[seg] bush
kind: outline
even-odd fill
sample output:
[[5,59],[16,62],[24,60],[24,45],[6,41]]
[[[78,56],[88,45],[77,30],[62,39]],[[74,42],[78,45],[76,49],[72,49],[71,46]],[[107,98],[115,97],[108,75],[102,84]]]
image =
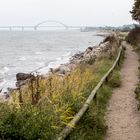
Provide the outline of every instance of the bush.
[[140,27],[136,26],[135,29],[133,29],[131,30],[126,38],[126,41],[131,44],[134,45],[139,46],[140,48]]
[[[14,139],[29,140],[44,139],[49,140],[54,138],[53,134],[52,132],[54,131],[52,121],[52,119],[55,114],[50,114],[51,113],[51,108],[41,107],[40,110],[35,107],[28,105],[30,106],[23,106],[21,110],[21,107],[20,109],[14,106],[10,106],[10,107],[7,106],[2,109],[1,107],[1,112],[4,114],[0,116],[1,121],[0,122],[0,139],[4,140],[7,139],[16,140]],[[47,113],[50,109],[49,113],[48,115]]]
[[111,87],[120,87],[121,84],[120,73],[119,69],[115,69],[117,70],[114,70],[112,75],[109,80],[109,83]]

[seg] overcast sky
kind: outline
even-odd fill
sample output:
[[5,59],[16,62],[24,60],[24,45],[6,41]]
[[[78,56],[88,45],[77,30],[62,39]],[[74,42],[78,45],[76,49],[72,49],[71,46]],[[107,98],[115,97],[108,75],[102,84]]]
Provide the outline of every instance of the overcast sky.
[[0,25],[34,25],[45,20],[57,20],[62,22],[68,25],[82,25],[97,26],[101,26],[110,25],[117,26],[119,25],[133,23],[129,11],[131,10],[132,6],[134,0],[0,0]]

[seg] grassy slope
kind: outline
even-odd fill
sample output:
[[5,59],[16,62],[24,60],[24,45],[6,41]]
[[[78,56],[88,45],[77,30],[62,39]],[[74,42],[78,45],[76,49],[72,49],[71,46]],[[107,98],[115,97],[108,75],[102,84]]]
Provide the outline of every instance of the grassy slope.
[[[5,104],[1,104],[0,109],[0,139],[7,139],[9,138],[14,139],[27,139],[34,140],[36,139],[53,140],[55,137],[73,117],[78,111],[81,107],[92,90],[102,77],[108,70],[112,65],[115,58],[111,58],[105,57],[98,61],[95,65],[91,65],[84,63],[79,65],[79,67],[70,74],[65,76],[66,77],[61,78],[56,75],[52,75],[49,79],[39,79],[35,81],[26,88],[15,92],[14,91],[10,105]],[[117,68],[109,80],[108,84],[105,84],[100,90],[97,96],[97,98],[89,109],[87,113],[81,121],[75,131],[70,135],[69,139],[77,139],[81,140],[86,137],[87,140],[91,138],[101,140],[104,135],[106,126],[105,125],[104,114],[106,109],[106,105],[109,98],[111,94],[112,87],[120,85],[119,73]]]
[[[112,93],[112,89],[117,87],[121,86],[120,73],[120,67],[119,65],[110,77],[107,83],[105,83],[99,91],[98,91],[96,99],[93,101],[89,109],[86,113],[86,114],[81,120],[78,125],[74,130],[74,132],[66,139],[71,140],[104,140],[104,135],[105,137],[107,127],[106,126],[105,118],[105,114],[107,107],[108,101],[110,98]],[[124,58],[124,54],[123,54],[121,59],[121,63],[122,63]]]

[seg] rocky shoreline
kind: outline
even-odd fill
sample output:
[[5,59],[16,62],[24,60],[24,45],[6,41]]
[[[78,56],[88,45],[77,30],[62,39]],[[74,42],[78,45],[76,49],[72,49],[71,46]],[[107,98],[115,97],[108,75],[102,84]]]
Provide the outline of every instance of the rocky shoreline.
[[[70,60],[71,61],[67,64],[63,64],[58,67],[59,68],[53,69],[51,68],[48,73],[45,74],[47,75],[40,75],[41,78],[46,78],[52,74],[57,74],[61,76],[63,76],[68,73],[69,73],[75,69],[77,68],[78,64],[83,63],[87,63],[92,65],[98,59],[103,56],[109,56],[111,57],[114,52],[116,52],[121,41],[116,33],[113,33],[106,37],[99,45],[93,46],[88,47],[85,51],[74,55]],[[2,99],[2,100],[6,100],[8,99],[10,95],[13,91],[25,86],[28,85],[29,82],[36,79],[36,73],[17,73],[16,76],[16,81],[17,79],[16,86],[18,88],[14,89],[8,89],[8,92],[4,93]]]

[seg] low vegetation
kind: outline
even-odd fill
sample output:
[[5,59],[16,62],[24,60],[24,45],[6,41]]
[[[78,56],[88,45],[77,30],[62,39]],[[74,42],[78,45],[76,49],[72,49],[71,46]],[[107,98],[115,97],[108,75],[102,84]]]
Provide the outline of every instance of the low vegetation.
[[124,55],[124,50],[123,52],[120,60],[120,65],[116,67],[116,68],[104,85],[100,88],[95,99],[90,106],[89,110],[87,111],[85,115],[80,121],[77,126],[74,130],[74,132],[70,134],[70,136],[66,139],[69,140],[104,140],[104,138],[106,133],[107,125],[106,127],[105,115],[107,107],[107,105],[112,93],[112,89],[121,86],[120,71],[121,64],[123,63]]
[[[111,59],[107,56],[97,61],[96,63],[92,65],[85,63],[79,64],[78,68],[74,70],[70,73],[63,76],[58,75],[54,74],[44,79],[38,76],[37,75],[36,80],[32,80],[27,87],[21,88],[17,91],[13,92],[9,103],[1,103],[0,108],[0,139],[4,140],[7,139],[16,140],[14,139],[29,140],[34,140],[38,139],[49,140],[54,140],[56,136],[68,123],[79,110],[92,90],[94,88],[101,78],[108,70],[112,65],[115,59],[116,55],[114,55]],[[112,87],[120,86],[119,69],[116,70],[109,79],[108,84],[103,85],[98,94],[96,99],[93,103],[86,115],[82,119],[74,133],[73,133],[69,139],[78,139],[82,140],[86,137],[87,140],[91,137],[91,133],[93,139],[102,139],[103,134],[104,136],[106,125],[105,127],[104,114],[106,109],[106,105],[109,98],[111,94]]]
[[[138,107],[137,105],[139,112],[140,110],[140,83],[139,81],[135,90],[136,98],[138,101]],[[140,47],[136,46],[134,46],[134,50],[138,53],[139,57],[139,65],[140,63]],[[138,68],[138,77],[140,80],[140,65]]]
[[140,47],[140,27],[139,26],[135,26],[135,28],[129,32],[128,36],[126,37],[126,41],[130,43],[131,45],[135,46]]

